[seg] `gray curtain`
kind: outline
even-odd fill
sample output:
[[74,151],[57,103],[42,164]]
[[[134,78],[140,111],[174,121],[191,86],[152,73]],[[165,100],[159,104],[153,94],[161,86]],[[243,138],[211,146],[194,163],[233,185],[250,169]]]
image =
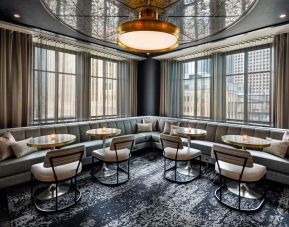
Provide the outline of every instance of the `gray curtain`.
[[212,106],[213,110],[213,119],[219,121],[223,120],[223,119],[225,115],[225,104],[224,91],[225,87],[224,74],[223,69],[224,71],[224,60],[225,62],[224,55],[221,53],[216,53],[212,55],[213,59],[213,63],[214,61],[213,68],[213,102]]
[[274,82],[273,107],[273,111],[274,126],[280,128],[289,128],[289,62],[289,33],[281,34],[274,37],[274,61],[275,69]]
[[90,78],[91,70],[90,59],[91,55],[89,53],[85,52],[78,52],[77,54],[76,69],[78,75],[77,78],[77,82],[78,86],[76,86],[77,93],[76,116],[77,120],[89,120],[90,118],[90,99],[91,101],[90,92],[91,88],[90,83],[91,83]]
[[4,29],[0,29],[0,102],[0,128],[4,128],[26,126],[31,122],[32,98],[32,73],[31,69],[32,61],[32,37],[31,35]]
[[181,117],[183,114],[183,65],[181,61],[165,60],[161,62],[161,82],[160,109],[160,113],[162,116]]
[[130,112],[131,116],[136,116],[137,114],[137,77],[138,61],[136,60],[129,60],[129,67],[130,85]]
[[122,117],[129,116],[131,115],[130,110],[130,83],[129,66],[128,62],[124,61],[118,61],[117,68],[118,79],[117,82],[117,115]]

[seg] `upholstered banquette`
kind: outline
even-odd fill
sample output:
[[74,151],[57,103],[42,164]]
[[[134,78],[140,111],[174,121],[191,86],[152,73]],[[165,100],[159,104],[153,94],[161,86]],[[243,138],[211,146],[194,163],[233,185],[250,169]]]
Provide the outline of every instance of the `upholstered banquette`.
[[[213,144],[222,144],[222,135],[231,134],[237,135],[242,134],[263,138],[269,137],[281,140],[285,130],[273,128],[259,127],[204,121],[181,119],[177,119],[162,117],[144,116],[146,117],[138,117],[122,118],[74,123],[61,124],[5,129],[1,129],[0,133],[8,131],[15,137],[16,141],[23,140],[27,138],[34,137],[56,133],[67,133],[75,135],[76,139],[75,143],[68,146],[75,146],[75,144],[81,144],[86,146],[86,153],[82,163],[87,166],[91,161],[91,155],[93,150],[102,148],[102,140],[96,138],[92,138],[86,134],[86,130],[102,127],[112,127],[121,129],[121,135],[135,134],[135,141],[134,150],[138,150],[149,147],[154,148],[161,149],[160,138],[160,134],[164,129],[165,121],[169,119],[180,121],[180,126],[203,129],[207,131],[207,135],[201,140],[191,140],[191,147],[202,151],[202,159],[204,162],[213,163],[216,161],[211,158],[211,151]],[[40,150],[20,158],[11,158],[0,162],[0,188],[4,188],[30,180],[30,171],[33,164],[42,162],[48,150]],[[267,166],[267,177],[272,180],[283,183],[289,184],[289,157],[281,158],[262,151],[249,150],[252,155],[254,162],[263,165]],[[158,120],[157,131],[137,133],[136,128],[136,123],[141,123],[144,118],[152,118]],[[187,146],[187,140],[184,138],[184,145]]]

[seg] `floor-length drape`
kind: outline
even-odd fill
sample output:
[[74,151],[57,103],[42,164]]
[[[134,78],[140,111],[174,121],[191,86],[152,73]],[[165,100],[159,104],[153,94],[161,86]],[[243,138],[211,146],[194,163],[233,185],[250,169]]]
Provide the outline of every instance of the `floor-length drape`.
[[32,72],[31,68],[32,54],[32,35],[4,29],[0,29],[0,101],[0,128],[4,128],[26,126],[31,122],[32,98]]
[[274,64],[275,68],[274,83],[273,108],[273,112],[274,126],[280,128],[289,128],[289,62],[289,33],[285,33],[287,34],[282,34],[275,36],[274,41]]
[[183,65],[181,61],[165,60],[161,62],[161,82],[160,109],[160,113],[162,116],[181,117],[183,114]]
[[118,61],[117,68],[118,79],[117,82],[117,115],[120,116],[130,116],[130,83],[129,66],[127,61]]
[[138,61],[136,60],[129,60],[129,68],[130,92],[130,112],[131,116],[136,116],[137,114],[137,77]]

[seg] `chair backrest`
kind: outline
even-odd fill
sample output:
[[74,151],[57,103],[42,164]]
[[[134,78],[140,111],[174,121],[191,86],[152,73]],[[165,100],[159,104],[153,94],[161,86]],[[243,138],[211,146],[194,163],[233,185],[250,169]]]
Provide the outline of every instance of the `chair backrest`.
[[112,140],[110,148],[110,150],[115,150],[126,149],[132,150],[133,144],[134,146],[135,136],[133,135],[126,135],[124,136],[114,137]]
[[169,147],[177,149],[183,149],[183,145],[182,141],[180,137],[174,136],[163,134],[161,134],[160,137],[161,142],[163,149],[167,147]]
[[78,161],[80,162],[82,158],[85,151],[85,146],[81,145],[80,146],[76,146],[67,148],[63,148],[47,152],[47,153],[44,160],[44,165],[42,165],[46,168],[54,167],[67,164]]
[[220,145],[213,145],[212,152],[212,157],[216,159],[217,163],[219,161],[221,161],[232,164],[245,167],[253,167],[253,160],[250,152],[241,149],[231,148]]

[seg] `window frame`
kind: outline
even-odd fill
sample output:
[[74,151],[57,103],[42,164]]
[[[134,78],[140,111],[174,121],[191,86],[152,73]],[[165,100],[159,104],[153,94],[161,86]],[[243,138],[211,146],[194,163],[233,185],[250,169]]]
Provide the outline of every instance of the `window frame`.
[[[224,80],[223,88],[224,86],[223,93],[224,107],[223,118],[226,122],[233,123],[241,123],[250,125],[271,126],[273,125],[272,107],[273,103],[273,82],[272,84],[274,73],[273,57],[273,44],[269,43],[270,44],[265,44],[247,48],[240,49],[232,51],[226,52],[223,57],[224,57],[223,74],[223,82]],[[259,121],[249,120],[248,104],[249,96],[249,75],[256,74],[260,73],[269,73],[270,77],[269,86],[269,122],[263,121]],[[227,100],[226,96],[227,92],[226,87],[227,83],[226,82],[227,77],[232,76],[236,76],[238,75],[244,75],[244,119],[242,120],[235,119],[231,119],[227,118]],[[264,49],[270,49],[270,54],[269,58],[270,62],[270,71],[263,71],[249,72],[248,61],[248,53],[252,51],[257,51]],[[226,58],[229,55],[238,54],[240,53],[244,53],[244,73],[226,74],[227,61]]]
[[[214,60],[212,55],[208,55],[200,57],[189,59],[188,59],[182,62],[184,68],[184,64],[191,62],[194,62],[195,66],[195,74],[193,79],[184,79],[184,73],[182,74],[182,78],[183,82],[186,80],[194,80],[194,115],[190,115],[182,114],[182,117],[195,119],[199,119],[208,120],[212,119],[213,113],[213,103],[214,83]],[[198,107],[197,98],[197,94],[198,90],[197,88],[198,84],[198,80],[204,79],[208,79],[209,78],[210,80],[210,105],[209,103],[210,109],[209,113],[210,111],[209,117],[199,116],[197,116]],[[196,78],[196,77],[198,70],[198,61],[200,61],[201,60],[210,60],[210,77]],[[184,112],[184,106],[181,108],[183,108],[182,112]],[[183,95],[183,100],[185,96],[186,95]]]
[[[103,101],[102,99],[103,104],[103,108],[102,115],[100,115],[92,116],[91,111],[91,98],[90,101],[90,119],[93,120],[103,119],[116,118],[118,117],[118,113],[111,115],[107,115],[106,112],[106,96],[105,94],[106,90],[105,88],[107,79],[108,80],[112,80],[118,82],[118,79],[116,75],[116,78],[108,77],[104,76],[105,74],[106,76],[106,62],[112,62],[118,64],[118,61],[113,59],[106,58],[97,56],[98,55],[91,55],[90,58],[90,67],[92,59],[98,60],[102,60],[103,62],[103,75],[102,77],[92,75],[91,69],[90,72],[90,82],[92,77],[95,78],[102,79],[103,81],[102,89],[103,97]],[[118,102],[118,98],[116,96],[116,105],[118,105],[117,102]],[[91,97],[91,90],[89,96]],[[90,85],[91,87],[91,84]]]
[[[33,97],[32,102],[33,102],[32,106],[33,110],[32,111],[32,125],[51,124],[55,123],[68,122],[75,122],[77,118],[77,110],[76,112],[77,104],[77,98],[75,95],[75,116],[73,117],[64,117],[62,118],[58,116],[58,112],[59,110],[58,106],[59,102],[58,98],[59,96],[59,79],[60,75],[67,75],[74,76],[75,78],[75,83],[77,84],[77,75],[78,77],[77,68],[77,53],[78,52],[67,49],[61,48],[56,48],[52,46],[40,44],[38,43],[33,43],[33,68],[32,66],[33,74],[33,82],[32,80]],[[45,122],[42,123],[42,119],[36,119],[35,116],[34,106],[35,100],[35,88],[36,90],[35,83],[35,72],[48,73],[53,73],[55,76],[55,93],[54,114],[55,118],[47,118]],[[35,66],[36,60],[34,55],[37,48],[55,51],[55,71],[36,69],[36,64]],[[75,74],[71,73],[61,72],[59,70],[59,54],[60,52],[66,54],[71,54],[75,55]],[[75,94],[77,94],[77,85],[76,86]]]

